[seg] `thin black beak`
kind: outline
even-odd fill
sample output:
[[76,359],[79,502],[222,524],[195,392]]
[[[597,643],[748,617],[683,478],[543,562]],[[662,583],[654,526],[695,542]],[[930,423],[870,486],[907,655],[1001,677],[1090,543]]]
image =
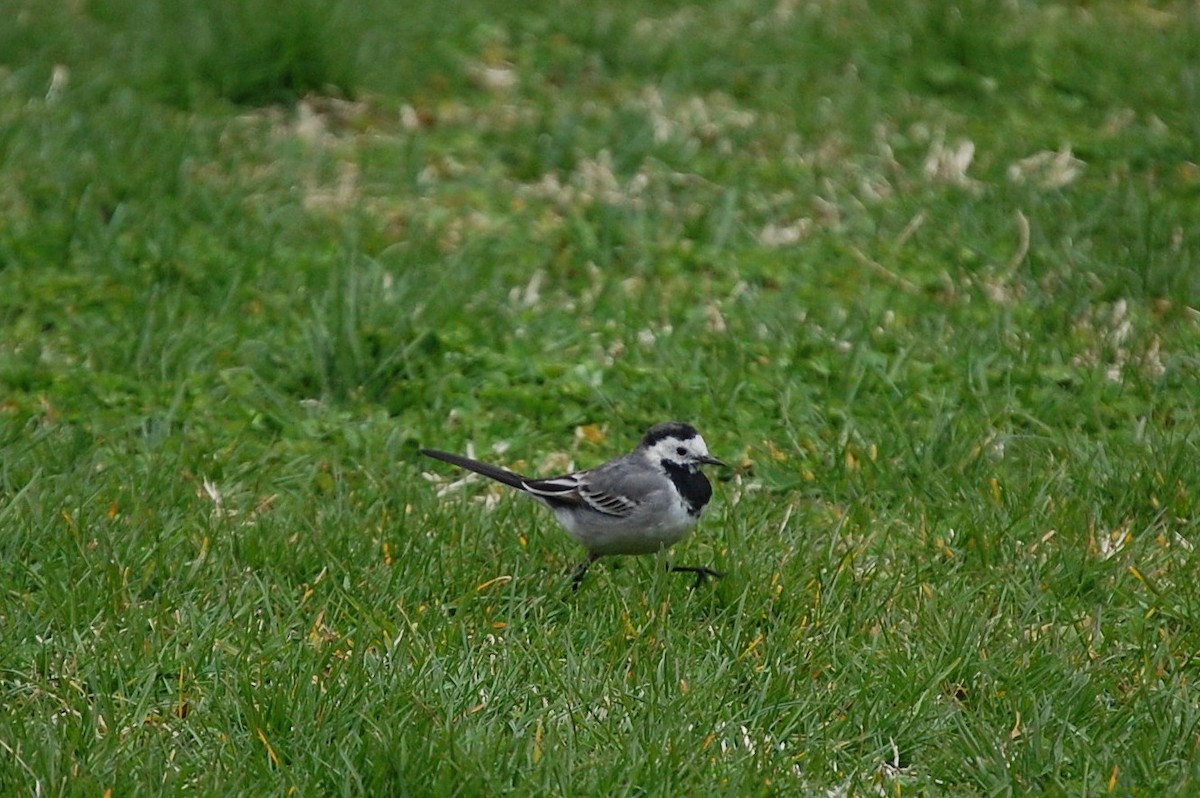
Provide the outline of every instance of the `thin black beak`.
[[728,465],[718,458],[708,455],[706,455],[699,459],[701,463],[707,465],[715,465],[724,467]]

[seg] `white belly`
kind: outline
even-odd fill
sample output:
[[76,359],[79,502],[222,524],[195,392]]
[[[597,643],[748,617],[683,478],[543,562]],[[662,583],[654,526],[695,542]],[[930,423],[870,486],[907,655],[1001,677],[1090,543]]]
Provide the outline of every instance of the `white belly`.
[[652,512],[635,512],[623,518],[593,514],[583,514],[570,509],[556,508],[555,515],[571,537],[590,552],[597,555],[638,554],[653,553],[669,547],[683,539],[697,523],[699,517],[689,514],[682,501],[675,501],[664,507],[655,508]]

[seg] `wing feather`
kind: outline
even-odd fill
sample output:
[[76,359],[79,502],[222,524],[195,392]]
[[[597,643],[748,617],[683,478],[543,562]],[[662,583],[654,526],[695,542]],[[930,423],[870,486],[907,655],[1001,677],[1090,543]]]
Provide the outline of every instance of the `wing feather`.
[[581,496],[593,508],[600,512],[619,517],[627,517],[632,513],[636,506],[634,502],[624,495],[597,490],[591,486],[586,484],[580,487]]
[[601,514],[617,517],[627,517],[635,507],[634,502],[619,494],[601,491],[590,485],[586,477],[586,472],[542,480],[526,480],[522,487],[529,493],[552,503],[565,505],[586,506]]

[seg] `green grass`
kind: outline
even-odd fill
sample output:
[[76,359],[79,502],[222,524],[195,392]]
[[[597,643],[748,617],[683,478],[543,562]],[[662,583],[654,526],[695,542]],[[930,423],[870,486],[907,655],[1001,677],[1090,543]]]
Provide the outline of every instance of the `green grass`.
[[[1185,2],[627,3],[599,10],[563,3],[445,5],[305,2],[286,15],[264,2],[6,2],[0,42],[0,793],[16,795],[1098,795],[1190,795],[1200,789],[1200,590],[1194,546],[1200,543],[1200,235],[1200,14]],[[648,558],[602,561],[575,595],[566,580],[581,554],[540,507],[477,482],[437,495],[459,474],[418,456],[420,445],[465,451],[532,472],[598,463],[632,446],[648,425],[673,417],[694,422],[724,460],[710,514],[672,558],[729,572],[696,592]]]

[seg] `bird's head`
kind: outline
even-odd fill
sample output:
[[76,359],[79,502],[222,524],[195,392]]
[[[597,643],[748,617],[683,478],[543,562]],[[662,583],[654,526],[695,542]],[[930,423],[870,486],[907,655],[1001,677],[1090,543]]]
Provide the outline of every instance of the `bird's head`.
[[663,463],[693,471],[697,470],[704,465],[726,465],[723,461],[711,455],[703,438],[694,427],[685,423],[673,421],[658,424],[647,431],[640,445],[652,462]]

